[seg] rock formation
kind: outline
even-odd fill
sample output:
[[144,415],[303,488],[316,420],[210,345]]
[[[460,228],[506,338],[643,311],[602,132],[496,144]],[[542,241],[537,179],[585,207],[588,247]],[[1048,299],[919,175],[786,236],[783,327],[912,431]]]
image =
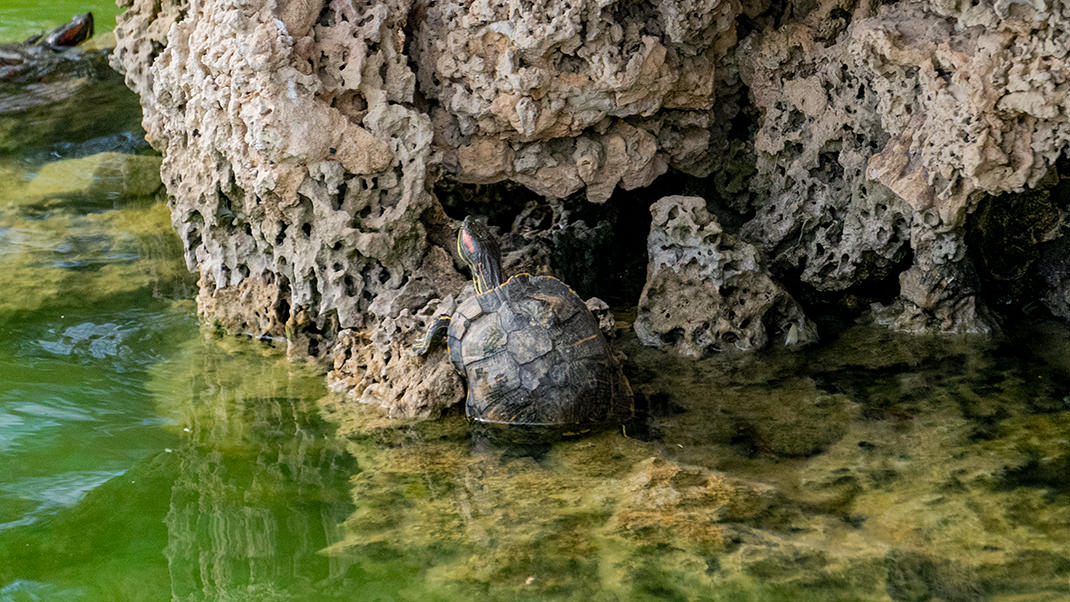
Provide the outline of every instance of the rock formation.
[[770,277],[756,247],[723,232],[715,217],[706,210],[704,200],[698,197],[671,196],[657,201],[651,208],[653,219],[648,241],[649,269],[646,285],[640,297],[635,329],[641,342],[654,346],[668,346],[685,355],[699,357],[709,352],[759,349],[775,338],[782,344],[792,345],[816,341],[816,329],[790,295]]
[[[873,318],[903,330],[984,333],[996,330],[990,274],[978,262],[978,246],[1007,247],[1007,239],[970,230],[982,222],[967,218],[982,205],[1032,190],[1047,194],[1047,223],[1039,238],[1015,242],[1035,247],[1007,305],[1038,301],[1060,316],[1066,303],[1065,198],[1044,183],[1066,175],[1057,161],[1070,145],[1069,8],[1060,3],[1014,1],[950,3],[937,0],[793,2],[710,0],[659,2],[449,2],[318,0],[205,0],[127,0],[112,61],[141,99],[148,140],[164,154],[162,173],[189,267],[200,274],[200,311],[231,329],[259,336],[286,337],[292,353],[321,359],[337,385],[403,415],[432,414],[459,400],[460,382],[438,356],[422,364],[405,352],[428,320],[455,305],[465,279],[453,257],[453,219],[490,206],[470,197],[489,185],[522,185],[546,200],[509,192],[493,203],[505,235],[507,261],[554,264],[550,252],[578,232],[581,245],[615,235],[599,216],[639,199],[700,193],[717,217],[695,226],[712,240],[670,239],[681,252],[718,254],[730,243],[762,284],[732,298],[749,308],[742,314],[711,305],[719,320],[670,312],[690,338],[685,353],[708,353],[734,337],[733,346],[758,347],[770,339],[805,341],[814,333],[793,298],[850,296],[884,304]],[[673,305],[702,275],[668,278],[662,259],[652,255],[639,332],[648,342],[677,326],[651,326],[651,308]],[[524,235],[535,247],[518,246],[528,203],[571,208]],[[759,295],[773,295],[779,332],[769,333]],[[619,264],[588,251],[582,275]],[[434,193],[453,183],[463,192],[452,206]],[[645,221],[646,206],[614,224]],[[641,250],[635,240],[612,240],[613,248]]]
[[913,264],[899,274],[901,310],[893,319],[898,327],[910,330],[988,332],[995,326],[981,306],[974,266],[968,261],[964,233],[966,216],[984,196],[1021,191],[1038,185],[1070,143],[1066,90],[1070,10],[1059,4],[1004,1],[964,4],[917,1],[894,3],[874,11],[870,3],[860,3],[852,15],[838,2],[826,2],[798,21],[748,37],[740,46],[741,73],[762,116],[753,142],[758,168],[750,186],[756,216],[744,228],[745,237],[759,244],[783,270],[791,265],[805,282],[821,290],[842,290],[870,279],[887,277],[911,254]]

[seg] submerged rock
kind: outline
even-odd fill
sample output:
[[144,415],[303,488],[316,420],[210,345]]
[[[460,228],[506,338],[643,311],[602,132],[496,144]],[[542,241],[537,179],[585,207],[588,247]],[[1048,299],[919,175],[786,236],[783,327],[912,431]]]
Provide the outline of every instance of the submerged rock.
[[733,547],[733,538],[739,535],[728,525],[741,522],[756,524],[766,521],[773,523],[768,516],[774,507],[785,502],[774,487],[744,481],[700,467],[683,465],[653,457],[636,464],[633,473],[623,479],[621,499],[614,514],[607,524],[607,531],[620,536],[640,540],[646,545],[689,543],[695,551],[705,552],[724,551]]
[[[341,397],[323,400],[342,428],[361,471],[352,479],[354,508],[332,553],[355,559],[372,574],[389,574],[390,566],[403,561],[421,576],[406,584],[406,595],[427,598],[616,599],[963,600],[1065,599],[1067,594],[1070,493],[1062,477],[1070,465],[1070,406],[1063,399],[1070,377],[1065,353],[1067,329],[1049,324],[1047,329],[1029,333],[1012,345],[979,345],[969,338],[910,336],[875,327],[853,327],[840,339],[800,353],[784,349],[764,356],[733,354],[695,361],[631,344],[632,359],[651,370],[633,381],[638,391],[669,393],[673,403],[652,410],[651,429],[640,435],[629,429],[545,446],[535,452],[474,444],[459,413],[437,421],[399,421],[368,405],[353,411]],[[1052,361],[1027,359],[1036,351]]]
[[790,295],[772,279],[758,250],[753,246],[723,231],[714,215],[709,214],[702,198],[673,196],[661,199],[651,207],[653,219],[647,244],[650,263],[634,326],[643,344],[669,347],[682,354],[696,357],[715,351],[759,349],[772,342],[787,346],[816,341],[816,329]]
[[118,200],[151,197],[161,186],[159,172],[161,161],[159,156],[136,155],[114,152],[105,152],[82,158],[59,161],[45,164],[23,190],[26,202],[32,202],[58,198],[88,200],[98,203],[112,203]]
[[[0,286],[9,293],[0,298],[0,312],[13,316],[44,310],[63,312],[67,308],[109,303],[111,298],[141,294],[186,298],[191,294],[193,281],[181,262],[181,246],[172,229],[169,212],[163,203],[146,202],[145,197],[118,194],[125,188],[142,193],[159,188],[156,157],[139,157],[149,160],[149,167],[127,185],[120,176],[127,155],[105,153],[92,160],[60,161],[41,168],[49,184],[25,182],[29,177],[22,169],[0,174],[0,245],[5,249],[0,255]],[[109,165],[117,179],[97,184],[82,168],[94,169]],[[136,159],[133,164],[146,166]]]

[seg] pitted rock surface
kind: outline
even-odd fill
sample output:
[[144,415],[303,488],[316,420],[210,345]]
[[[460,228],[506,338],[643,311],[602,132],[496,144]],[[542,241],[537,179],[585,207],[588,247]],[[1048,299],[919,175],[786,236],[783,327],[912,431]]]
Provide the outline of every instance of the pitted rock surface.
[[475,3],[460,0],[430,3],[415,16],[413,52],[421,91],[434,102],[431,113],[444,160],[458,179],[468,182],[493,182],[510,178],[545,196],[560,198],[582,189],[590,201],[604,202],[618,185],[626,190],[648,185],[671,164],[688,166],[706,156],[717,79],[736,38],[736,19],[742,8],[735,0],[690,0],[682,2],[641,3],[582,0],[564,3],[546,1],[506,0]]
[[[1070,5],[1055,2],[904,0],[897,2],[684,0],[649,4],[607,0],[448,2],[316,0],[125,0],[112,61],[140,97],[148,141],[164,154],[162,174],[189,267],[200,274],[199,310],[234,330],[287,338],[293,354],[315,356],[332,367],[333,384],[403,415],[434,414],[460,399],[458,376],[404,353],[435,314],[454,303],[465,279],[453,255],[454,224],[432,192],[439,181],[520,184],[545,197],[601,203],[638,188],[662,186],[667,169],[707,179],[705,199],[738,215],[729,232],[671,243],[694,254],[693,274],[655,269],[642,301],[648,343],[680,342],[686,353],[810,340],[813,329],[771,274],[827,295],[891,286],[895,300],[874,318],[904,330],[983,333],[996,329],[966,238],[966,218],[983,199],[1035,189],[1070,146]],[[610,236],[603,224],[554,219],[570,230],[546,227],[530,247],[504,237],[507,264],[547,265],[567,234],[588,242]],[[1067,254],[1043,252],[1038,263],[1049,283],[1036,298],[1059,314]],[[700,279],[706,272],[748,285],[714,295]],[[594,253],[576,274],[617,267]],[[700,299],[701,310],[672,307],[678,299]],[[453,214],[480,206],[465,199]],[[744,308],[723,311],[726,298]]]
[[758,165],[748,196],[757,215],[744,227],[743,236],[770,254],[777,269],[801,271],[800,279],[820,290],[836,291],[900,271],[898,264],[913,254],[913,267],[901,274],[901,316],[891,318],[898,328],[923,331],[990,332],[995,327],[979,298],[962,234],[966,216],[984,194],[1017,193],[1036,186],[1070,145],[1070,113],[1066,88],[1070,75],[1070,8],[1064,3],[1001,2],[959,3],[914,0],[879,6],[863,2],[850,14],[837,2],[822,2],[801,19],[753,33],[738,46],[741,73],[762,115],[753,143]]
[[[411,314],[459,289],[462,279],[444,250],[429,243],[429,231],[447,222],[425,186],[432,131],[428,116],[412,108],[415,78],[402,50],[401,28],[410,5],[404,2],[356,7],[350,2],[335,0],[327,3],[165,2],[135,1],[120,18],[113,62],[125,70],[127,82],[141,97],[149,141],[164,153],[162,176],[171,198],[173,223],[185,242],[187,265],[201,274],[201,311],[211,311],[215,296],[239,307],[211,313],[231,328],[288,337],[296,354],[319,356],[363,356],[382,372],[415,372],[414,361],[385,347],[330,351],[334,343],[356,345],[354,337],[337,337],[338,329],[357,329],[373,340],[405,336],[422,326],[413,320],[385,323],[405,310]],[[457,400],[445,398],[458,385],[453,375],[426,382],[433,371],[383,388],[378,376],[363,375],[351,382],[357,395],[395,408],[432,413]],[[409,386],[432,391],[430,399],[419,405],[406,401]],[[249,282],[259,282],[255,298],[248,298]]]
[[639,302],[639,312],[634,327],[643,344],[669,347],[682,354],[697,357],[714,351],[758,349],[773,341],[783,344],[801,344],[816,340],[816,330],[795,301],[769,274],[757,248],[723,232],[715,217],[707,211],[703,198],[676,196],[662,198],[651,207],[653,219],[648,244],[650,260],[646,285]]

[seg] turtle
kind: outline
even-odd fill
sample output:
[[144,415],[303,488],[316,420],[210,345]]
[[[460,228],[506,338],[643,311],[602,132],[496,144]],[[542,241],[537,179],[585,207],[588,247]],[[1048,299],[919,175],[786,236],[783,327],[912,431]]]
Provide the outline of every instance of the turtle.
[[94,20],[91,12],[75,16],[71,21],[47,33],[39,33],[20,43],[12,43],[0,44],[0,82],[32,83],[49,73],[65,61],[69,63],[78,62],[76,58],[65,57],[63,53],[92,37],[94,29]]
[[469,215],[458,230],[457,251],[472,273],[475,295],[462,302],[451,316],[440,316],[432,322],[421,342],[413,350],[416,355],[425,355],[440,341],[445,338],[453,367],[467,379],[466,414],[470,421],[494,425],[560,428],[567,432],[580,432],[627,419],[633,412],[633,393],[597,322],[583,300],[570,287],[554,277],[519,273],[503,281],[499,246],[487,227]]

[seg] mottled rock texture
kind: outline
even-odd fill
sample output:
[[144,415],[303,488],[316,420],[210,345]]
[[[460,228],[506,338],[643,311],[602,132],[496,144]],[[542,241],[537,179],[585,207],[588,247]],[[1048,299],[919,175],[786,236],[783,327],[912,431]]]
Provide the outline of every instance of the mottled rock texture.
[[[293,353],[321,358],[338,386],[404,415],[432,414],[460,399],[461,383],[438,356],[423,364],[405,352],[430,318],[455,304],[465,279],[453,257],[453,219],[489,206],[468,194],[485,185],[520,185],[550,200],[555,217],[534,230],[524,230],[530,195],[501,194],[506,265],[552,266],[564,257],[584,258],[580,278],[624,264],[599,253],[561,253],[569,241],[641,250],[641,239],[611,240],[629,220],[570,219],[560,204],[626,207],[628,199],[699,193],[671,183],[686,173],[718,217],[716,239],[695,253],[723,249],[726,239],[768,271],[756,295],[856,296],[885,304],[875,317],[903,330],[984,333],[996,330],[989,274],[978,263],[978,245],[1005,246],[1010,239],[970,230],[983,221],[967,219],[980,206],[1044,187],[1070,143],[1070,6],[1057,2],[906,0],[893,3],[841,0],[742,3],[734,0],[521,2],[297,0],[131,0],[119,23],[113,63],[141,98],[148,140],[164,154],[162,173],[190,268],[200,273],[200,310],[230,328],[259,336],[285,336]],[[1035,247],[1007,305],[1038,301],[1056,313],[1066,310],[1066,204],[1050,191],[1039,239],[1013,238],[1014,243]],[[717,308],[719,326],[680,349],[691,354],[712,351],[728,331],[753,348],[808,324],[795,302],[783,301],[779,331],[758,333],[753,310],[735,318]],[[689,289],[680,279],[659,287],[647,283],[646,307],[670,305]],[[452,205],[435,195],[450,183],[470,188]],[[585,296],[631,290],[622,282],[598,291],[570,281]],[[696,333],[711,317],[683,317],[685,332]]]
[[429,3],[415,19],[413,52],[420,89],[433,104],[430,112],[436,125],[436,140],[444,149],[443,161],[459,180],[473,182],[516,181],[547,197],[563,197],[582,189],[592,202],[605,202],[617,186],[627,190],[648,185],[671,164],[684,166],[703,159],[710,150],[708,127],[716,91],[715,82],[736,39],[736,18],[741,10],[739,2],[720,0],[691,0],[680,2],[525,1],[475,2],[455,1]]
[[1000,1],[994,2],[899,2],[873,10],[873,3],[823,2],[802,19],[750,35],[739,47],[740,72],[761,115],[753,142],[758,171],[750,181],[749,205],[757,214],[744,228],[744,235],[772,255],[777,266],[798,273],[802,281],[820,290],[837,291],[899,272],[900,302],[893,324],[907,330],[986,332],[995,326],[978,301],[979,283],[964,240],[966,216],[986,194],[1019,193],[1038,184],[1070,144],[1070,63],[1070,10],[1065,3]]
[[759,349],[775,338],[780,344],[801,344],[816,340],[816,329],[793,298],[771,278],[760,254],[754,246],[724,232],[716,218],[707,211],[705,201],[699,197],[671,196],[660,199],[651,208],[653,218],[648,243],[649,265],[646,284],[639,301],[635,330],[643,344],[670,347],[685,355],[697,357],[716,351]]

